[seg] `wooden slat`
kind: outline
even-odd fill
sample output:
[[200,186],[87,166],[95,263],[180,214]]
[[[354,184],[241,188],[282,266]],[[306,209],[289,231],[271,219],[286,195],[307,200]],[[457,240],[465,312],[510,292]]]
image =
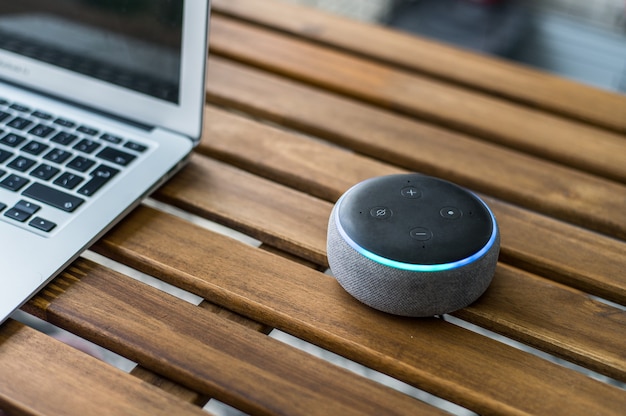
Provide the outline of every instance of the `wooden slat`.
[[[405,172],[399,169],[321,142],[292,134],[208,107],[204,138],[199,151],[215,155],[261,175],[332,202],[354,184],[369,177]],[[265,185],[261,186],[253,179],[221,164],[197,158],[192,164],[158,193],[169,201],[204,216],[219,219],[228,214],[228,224],[287,250],[292,250],[299,255],[325,265],[326,222],[331,209],[330,205],[292,193],[280,197],[295,208],[288,209],[283,206],[279,212],[273,210],[274,201],[261,198],[257,210],[249,208],[248,192],[261,193]],[[626,306],[626,243],[537,214],[483,195],[494,210],[502,230],[502,258],[508,262]],[[270,228],[265,222],[266,217],[274,218]],[[241,186],[241,191],[232,189]]]
[[[138,365],[130,372],[133,376],[137,377],[143,381],[156,386],[165,391],[174,395],[180,399],[201,407],[203,407],[210,399],[210,397],[198,393],[170,380],[163,377],[145,368]],[[206,301],[202,301],[199,306],[200,307],[229,320],[244,325],[248,328],[267,334],[271,333],[271,328],[248,319],[244,317]]]
[[413,71],[481,90],[535,107],[572,117],[622,132],[626,132],[626,96],[601,90],[499,59],[476,54],[411,35],[325,13],[289,2],[261,0],[213,0],[212,7],[214,12],[246,20],[341,49],[342,51],[367,57]]
[[[579,374],[437,319],[402,319],[378,312],[359,303],[342,290],[335,280],[323,274],[230,239],[200,231],[192,225],[142,207],[95,246],[96,250],[207,298],[222,306],[312,342],[460,404],[484,413],[501,413],[570,414],[599,412],[614,413],[626,405],[626,397],[621,390],[595,381]],[[184,256],[171,250],[173,245],[184,245]]]
[[[201,407],[204,407],[210,399],[209,396],[200,394],[181,385],[163,377],[143,367],[138,365],[131,372],[132,375],[165,391],[174,395],[180,399]],[[258,323],[206,301],[202,301],[198,306],[215,314],[242,325],[265,334],[269,334],[273,328]]]
[[[619,184],[514,151],[430,126],[374,108],[218,59],[212,59],[210,63],[208,88],[210,101],[234,107],[336,142],[340,144],[409,169],[441,177],[468,187],[565,220],[626,240],[626,210],[622,209],[626,204],[626,185]],[[263,143],[249,137],[252,147],[238,148],[230,146],[237,153],[242,153],[249,149],[256,154],[254,163],[263,164],[266,157],[271,160],[282,155],[260,150]],[[317,164],[321,172],[327,162],[324,153],[311,154],[308,165]],[[626,170],[626,147],[623,154],[614,155]],[[209,128],[212,122],[209,114],[206,121]],[[211,137],[207,135],[207,146],[211,146]]]
[[348,56],[338,52],[222,17],[213,19],[211,33],[211,46],[213,53],[244,62],[387,108],[420,118],[536,155],[626,183],[626,164],[623,159],[626,152],[626,140],[623,135],[602,130],[507,102],[499,99],[394,69],[362,59]]
[[[536,347],[589,367],[597,371],[626,381],[626,358],[620,338],[626,338],[626,327],[619,323],[626,319],[626,314],[618,314],[616,310],[589,301],[588,296],[579,292],[567,290],[529,274],[504,266],[498,272],[496,281],[504,283],[493,286],[489,293],[494,302],[480,303],[476,312],[469,313],[461,312],[466,319]],[[264,230],[256,236],[261,239],[267,233],[272,233],[272,241],[288,239],[297,246],[299,241],[308,247],[312,245],[318,248],[311,257],[325,256],[326,226],[331,204],[316,200],[287,188],[278,187],[273,183],[210,160],[195,157],[188,169],[183,170],[173,181],[158,193],[159,197],[173,193],[179,196],[165,198],[171,203],[187,207],[193,205],[192,210],[202,216],[214,217],[216,207],[228,213],[232,224],[244,224],[246,229],[254,229],[256,223]],[[559,240],[558,227],[555,235],[529,235],[524,230],[536,228],[527,222],[515,223],[516,212],[505,211],[505,221],[501,221],[503,240],[503,251],[515,252],[517,246],[531,241],[530,247],[541,250],[544,246],[537,247],[534,236],[550,244]],[[243,193],[248,189],[270,196],[258,209],[263,215],[274,218],[272,230],[266,230],[264,220],[258,221],[258,216],[241,207],[245,199],[229,197],[232,188],[238,186],[242,183]],[[626,244],[621,244],[621,254],[611,258],[607,254],[616,254],[610,244],[605,244],[598,253],[615,265],[615,270],[626,268]],[[564,252],[569,255],[570,249],[580,251],[585,241],[583,233],[579,241],[574,234],[572,241],[557,245],[555,256]],[[553,316],[553,303],[537,301],[530,294],[541,292],[543,296],[566,299],[557,316]],[[613,279],[613,275],[598,274],[598,260],[590,264],[582,263],[585,271],[594,273],[584,278],[592,285],[597,275],[605,280]],[[309,230],[318,230],[312,234],[295,234],[291,227],[298,223],[306,223]],[[571,327],[562,323],[561,319],[576,321],[582,330],[573,333]],[[524,304],[523,313],[513,313],[508,303]],[[489,201],[495,207],[497,217],[502,218],[497,201]],[[248,131],[248,136],[260,138],[263,133]],[[595,332],[600,328],[606,333],[613,334],[608,338]],[[330,160],[339,155],[337,150],[328,152]],[[297,250],[300,255],[309,250],[304,246]],[[600,314],[617,314],[613,320]],[[209,189],[210,197],[199,197]],[[622,282],[622,293],[626,292],[626,282]],[[515,228],[508,228],[513,218],[513,227],[519,227],[520,232]],[[186,189],[184,194],[177,193],[176,189]],[[279,149],[282,143],[278,139],[275,144]],[[527,240],[518,245],[519,237]],[[305,213],[300,210],[301,206],[307,206]],[[221,184],[214,188],[215,180]],[[591,253],[584,253],[585,260]],[[233,119],[229,124],[237,125]]]
[[488,204],[496,210],[498,222],[501,228],[510,230],[502,237],[500,259],[516,266],[550,278],[581,290],[626,306],[626,276],[623,271],[626,270],[626,242],[608,238],[580,227],[572,226],[482,195]]
[[626,312],[592,300],[585,294],[518,270],[506,265],[499,264],[496,276],[485,295],[472,305],[452,314],[480,326],[505,335],[614,378],[626,382],[626,350],[623,343],[626,338]]
[[[217,166],[205,163],[200,157],[194,157],[192,163],[184,169],[184,176],[176,176],[167,185],[156,193],[157,198],[166,202],[175,202],[179,207],[243,232],[266,243],[321,264],[326,264],[325,252],[316,244],[325,238],[325,229],[320,229],[316,224],[330,213],[330,207],[311,197],[307,198],[296,192],[282,194],[285,209],[290,209],[297,204],[299,216],[295,217],[291,212],[282,212],[272,199],[265,197],[282,186],[268,183],[266,187],[259,188],[255,182],[247,181],[247,177],[242,177],[241,172],[226,165]],[[206,203],[210,203],[210,210],[205,209]],[[197,184],[202,184],[200,189]],[[232,207],[237,207],[235,212]]]
[[0,327],[0,409],[9,410],[9,414],[82,416],[100,414],[123,415],[207,415],[203,411],[133,377],[64,344],[13,321],[9,321]]
[[[131,279],[85,260],[78,260],[28,304],[29,309],[51,322],[132,359],[147,368],[192,390],[211,396],[251,414],[329,415],[334,414],[437,414],[441,412],[421,402],[297,350],[257,332]],[[203,249],[205,257],[216,266],[211,273],[216,272],[223,260],[208,246]],[[153,212],[148,209],[140,209],[135,223],[130,219],[131,228],[142,227],[147,217],[140,218],[142,212]],[[189,231],[220,240],[218,236],[197,228]],[[176,256],[170,248],[184,243],[168,241],[169,247],[161,247]],[[237,269],[242,263],[240,259],[233,266]],[[254,274],[247,274],[241,278],[248,279]],[[179,221],[168,217],[175,224]],[[263,267],[273,267],[267,263]]]

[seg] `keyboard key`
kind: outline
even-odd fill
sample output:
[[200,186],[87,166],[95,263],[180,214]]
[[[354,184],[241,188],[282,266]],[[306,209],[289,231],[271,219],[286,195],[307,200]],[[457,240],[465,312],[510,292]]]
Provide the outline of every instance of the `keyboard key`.
[[43,138],[47,137],[55,131],[56,130],[52,127],[46,125],[40,124],[38,124],[29,131],[29,133],[39,137]]
[[14,208],[11,208],[4,213],[4,216],[13,219],[17,221],[22,222],[26,221],[30,216],[28,213],[19,210]]
[[78,175],[73,174],[68,172],[65,172],[58,178],[53,182],[54,184],[70,190],[73,189],[85,179]]
[[33,155],[39,155],[49,148],[49,146],[40,142],[36,141],[32,141],[20,149],[24,151]]
[[0,178],[4,176],[6,172],[6,171],[0,169]]
[[31,226],[35,228],[45,232],[49,232],[56,227],[56,224],[48,220],[44,219],[40,217],[35,217],[34,219],[29,222],[29,226]]
[[0,143],[11,147],[15,147],[19,145],[24,142],[27,138],[11,133],[9,133],[1,139],[0,138]]
[[72,128],[76,126],[76,123],[73,122],[62,118],[58,118],[54,120],[54,123],[63,127],[70,128]]
[[44,159],[55,163],[60,164],[64,163],[72,154],[73,153],[63,150],[64,149],[54,148],[56,149],[52,149],[49,153],[44,156]]
[[47,181],[49,180],[60,172],[60,169],[54,167],[46,164],[41,164],[30,173],[30,175],[42,180]]
[[126,166],[134,160],[137,156],[109,147],[107,147],[104,149],[95,156],[122,166]]
[[2,163],[4,162],[12,156],[13,156],[13,153],[10,152],[5,150],[0,149],[0,163]]
[[42,208],[40,206],[30,202],[24,200],[20,200],[14,207],[16,209],[27,213],[31,215],[37,212],[37,211]]
[[34,111],[31,115],[35,117],[44,120],[50,120],[54,117],[53,116],[47,113],[40,111]]
[[18,191],[28,183],[31,182],[27,179],[16,175],[11,175],[0,182],[0,186],[1,186],[12,191]]
[[129,141],[128,142],[124,144],[124,147],[135,151],[138,152],[144,152],[147,148],[147,146],[135,142]]
[[91,175],[92,177],[90,181],[77,191],[80,195],[91,196],[96,192],[117,174],[120,170],[104,165],[100,165],[93,171]]
[[89,154],[94,152],[99,146],[100,148],[100,144],[92,140],[87,139],[83,139],[72,148],[74,149]]
[[118,144],[122,142],[123,140],[122,138],[105,133],[100,136],[100,139],[107,141],[114,144]]
[[17,117],[7,123],[7,126],[9,126],[18,130],[23,130],[33,124],[33,122],[27,119],[21,117]]
[[78,156],[75,158],[66,165],[67,167],[71,168],[80,172],[85,172],[91,168],[95,163],[95,161],[85,158],[81,156]]
[[5,111],[0,111],[0,122],[1,122],[10,116],[10,113],[4,112]]
[[82,199],[39,183],[33,183],[21,194],[23,195],[52,206],[67,212],[73,212],[85,201]]
[[7,166],[11,168],[22,172],[26,172],[29,169],[36,163],[36,161],[22,156],[18,156],[10,162]]
[[87,126],[82,125],[84,126],[79,126],[77,129],[77,131],[87,135],[94,136],[97,134],[98,134],[98,130]]
[[6,204],[0,202],[0,212],[2,212],[7,206]]
[[58,143],[62,145],[66,145],[66,146],[70,144],[78,138],[78,136],[77,135],[66,132],[59,132],[50,140],[53,142]]
[[29,112],[30,110],[28,107],[15,103],[11,105],[10,104],[10,108],[17,111],[22,112]]

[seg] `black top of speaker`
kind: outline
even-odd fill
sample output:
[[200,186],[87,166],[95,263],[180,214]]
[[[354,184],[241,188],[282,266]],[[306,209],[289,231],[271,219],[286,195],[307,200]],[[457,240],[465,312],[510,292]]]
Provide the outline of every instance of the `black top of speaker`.
[[340,199],[336,220],[339,230],[355,249],[372,253],[384,260],[416,265],[437,265],[448,264],[470,259],[486,249],[495,232],[495,220],[487,207],[476,195],[450,182],[419,174],[400,174],[369,179],[354,186]]

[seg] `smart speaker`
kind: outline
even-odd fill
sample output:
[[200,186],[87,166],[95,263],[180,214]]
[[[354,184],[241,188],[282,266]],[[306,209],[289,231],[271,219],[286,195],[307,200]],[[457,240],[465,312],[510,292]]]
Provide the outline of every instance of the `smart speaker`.
[[438,315],[454,311],[471,304],[485,292],[494,275],[500,246],[499,232],[495,217],[487,205],[475,194],[450,182],[421,174],[413,173],[371,178],[352,187],[335,204],[329,219],[327,246],[328,261],[333,274],[346,291],[365,304],[382,311],[403,316],[420,317]]

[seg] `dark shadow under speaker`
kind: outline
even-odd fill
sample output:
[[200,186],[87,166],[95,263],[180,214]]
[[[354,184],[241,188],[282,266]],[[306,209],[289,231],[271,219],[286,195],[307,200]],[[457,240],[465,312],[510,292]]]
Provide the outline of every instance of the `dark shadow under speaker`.
[[495,217],[487,205],[475,194],[450,182],[416,173],[385,176],[369,179],[352,187],[337,202],[329,218],[327,249],[328,261],[333,274],[346,291],[365,304],[382,311],[403,316],[420,317],[439,315],[460,309],[472,303],[482,295],[492,281],[499,253],[500,237]]

